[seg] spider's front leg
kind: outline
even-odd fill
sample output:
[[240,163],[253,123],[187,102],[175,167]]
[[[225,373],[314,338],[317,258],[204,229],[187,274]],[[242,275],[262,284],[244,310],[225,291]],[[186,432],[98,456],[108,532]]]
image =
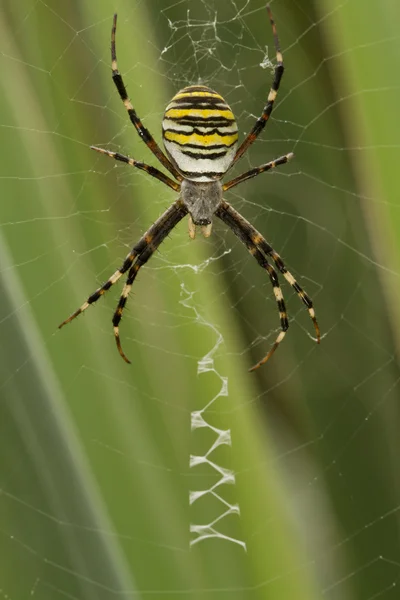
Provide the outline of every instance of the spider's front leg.
[[93,145],[89,147],[99,153],[103,154],[118,161],[122,162],[142,170],[163,183],[175,191],[180,192],[180,184],[174,181],[167,176],[163,173],[154,167],[146,164],[124,155],[120,153],[97,147]]
[[249,147],[257,138],[263,130],[272,112],[284,71],[283,57],[282,54],[275,24],[270,7],[267,4],[267,9],[273,33],[276,56],[276,65],[274,71],[274,75],[272,84],[267,98],[267,102],[263,109],[261,116],[257,120],[252,129],[243,141],[236,153],[231,167],[236,163],[247,150]]
[[145,128],[140,118],[137,114],[128,96],[126,88],[121,74],[118,70],[116,52],[116,40],[117,14],[114,14],[111,36],[111,50],[112,72],[112,78],[131,121],[138,133],[140,137],[164,167],[178,180],[182,180],[182,177],[175,167],[164,154],[147,128]]

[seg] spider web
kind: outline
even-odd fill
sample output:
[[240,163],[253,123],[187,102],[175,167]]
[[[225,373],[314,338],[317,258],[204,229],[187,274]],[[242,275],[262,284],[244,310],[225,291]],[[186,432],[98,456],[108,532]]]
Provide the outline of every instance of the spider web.
[[[279,317],[269,279],[228,229],[216,221],[211,238],[189,240],[186,221],[180,224],[137,277],[121,326],[122,344],[133,366],[124,365],[115,348],[110,320],[122,287],[116,285],[97,305],[59,333],[56,326],[121,264],[130,247],[175,197],[170,190],[140,172],[88,151],[89,144],[101,145],[155,165],[155,159],[134,132],[110,79],[109,40],[113,10],[119,11],[117,46],[119,66],[139,115],[158,140],[164,106],[180,87],[202,82],[222,93],[237,117],[241,134],[248,132],[261,111],[271,81],[274,50],[265,8],[260,0],[176,0],[61,3],[23,0],[17,4],[7,1],[1,18],[2,106],[1,303],[1,559],[0,598],[207,598],[395,599],[400,573],[397,397],[399,389],[397,297],[400,275],[396,246],[399,195],[393,173],[399,150],[396,110],[398,87],[376,57],[397,57],[399,40],[384,9],[370,30],[356,0],[339,3],[272,3],[287,68],[272,117],[263,135],[239,163],[236,174],[293,150],[294,162],[237,187],[226,198],[264,234],[312,298],[324,338],[318,347],[307,312],[289,285],[282,284],[290,320],[288,335],[270,362],[252,375],[246,370],[267,353],[279,330]],[[375,123],[369,122],[368,104],[376,106]],[[345,37],[356,17],[360,26]],[[337,42],[342,24],[344,46]]]

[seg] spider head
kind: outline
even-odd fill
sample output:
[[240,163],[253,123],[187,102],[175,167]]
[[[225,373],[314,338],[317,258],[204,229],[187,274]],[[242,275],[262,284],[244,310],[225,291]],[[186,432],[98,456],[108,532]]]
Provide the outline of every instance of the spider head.
[[211,234],[212,222],[212,218],[222,199],[222,185],[220,181],[202,182],[195,182],[184,178],[181,185],[181,200],[189,212],[189,231],[190,237],[194,238],[196,226],[200,226],[204,236],[207,237]]

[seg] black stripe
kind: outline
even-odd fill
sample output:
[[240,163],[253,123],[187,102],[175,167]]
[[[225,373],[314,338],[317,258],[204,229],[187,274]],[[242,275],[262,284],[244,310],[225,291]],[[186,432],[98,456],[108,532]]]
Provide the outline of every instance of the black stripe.
[[223,126],[222,124],[227,124],[224,126],[229,126],[235,123],[235,118],[227,119],[226,117],[218,116],[203,117],[199,116],[192,116],[188,115],[184,117],[178,117],[164,116],[164,118],[175,122],[179,122],[181,124],[186,124],[199,123],[197,124],[206,123],[216,124]]
[[183,148],[189,148],[198,149],[206,151],[211,150],[226,149],[231,147],[236,144],[236,140],[232,143],[228,145],[223,143],[217,144],[207,145],[207,146],[199,144],[187,143],[181,143],[176,141],[166,140],[167,142],[175,144]]
[[308,307],[306,308],[313,308],[313,304],[310,297],[303,291],[303,295],[304,294],[301,298],[306,306]]
[[280,312],[284,313],[286,316],[286,309],[285,304],[283,300],[277,300],[278,307]]
[[295,290],[298,293],[302,293],[303,291],[300,285],[295,281],[294,281],[292,285],[292,286]]
[[190,148],[202,150],[206,151],[213,150],[225,149],[229,148],[237,142],[235,142],[229,145],[230,146],[223,144],[216,144],[204,146],[201,145],[188,143],[189,144],[181,144],[177,142],[172,142],[184,148]]
[[222,152],[216,152],[208,154],[195,153],[188,151],[182,150],[182,154],[183,154],[192,158],[201,160],[203,159],[207,159],[211,160],[224,157],[226,155],[226,151],[221,153]]
[[216,177],[214,178],[219,178],[225,173],[220,171],[219,172],[205,171],[196,172],[186,171],[180,169],[180,172],[185,176],[189,178],[190,177],[196,178],[205,176],[211,178]]
[[194,85],[192,86],[188,86],[182,89],[179,93],[197,92],[201,92],[216,93],[215,91],[206,86],[198,85],[199,86]]
[[175,97],[172,99],[170,104],[186,104],[184,103],[196,105],[200,103],[209,103],[213,109],[216,104],[221,104],[229,109],[229,107],[224,101],[222,97],[202,96],[189,96],[191,97],[185,96],[187,97],[177,98]]
[[87,300],[87,301],[89,305],[95,302],[100,298],[102,294],[100,292],[101,287],[98,291],[97,289]]
[[[193,103],[191,99],[183,98],[175,101],[174,99],[167,105],[166,111],[176,109],[174,110],[191,109],[196,109],[198,108],[208,110],[231,110],[229,106],[221,99],[215,102],[210,101],[206,98],[199,98]],[[176,103],[180,106],[175,106]]]
[[113,285],[112,281],[108,280],[102,287],[103,290],[106,291]]
[[[227,136],[234,135],[238,132],[234,131],[230,132],[222,132],[217,128],[208,128],[204,132],[199,130],[195,126],[190,132],[182,131],[178,129],[163,129],[163,137],[165,137],[165,133],[168,132],[175,134],[183,135],[188,137],[194,134],[196,134],[203,137],[214,134],[217,134],[221,136]],[[174,141],[166,139],[166,141]]]

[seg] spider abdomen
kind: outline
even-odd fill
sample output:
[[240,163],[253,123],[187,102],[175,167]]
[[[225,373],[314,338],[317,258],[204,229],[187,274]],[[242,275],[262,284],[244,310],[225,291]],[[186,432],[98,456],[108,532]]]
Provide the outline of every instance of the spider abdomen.
[[162,123],[162,130],[164,145],[169,156],[180,172],[185,178],[205,182],[221,178],[232,163],[237,149],[238,131],[235,118],[229,106],[219,94],[205,86],[189,86],[178,92],[167,106]]

